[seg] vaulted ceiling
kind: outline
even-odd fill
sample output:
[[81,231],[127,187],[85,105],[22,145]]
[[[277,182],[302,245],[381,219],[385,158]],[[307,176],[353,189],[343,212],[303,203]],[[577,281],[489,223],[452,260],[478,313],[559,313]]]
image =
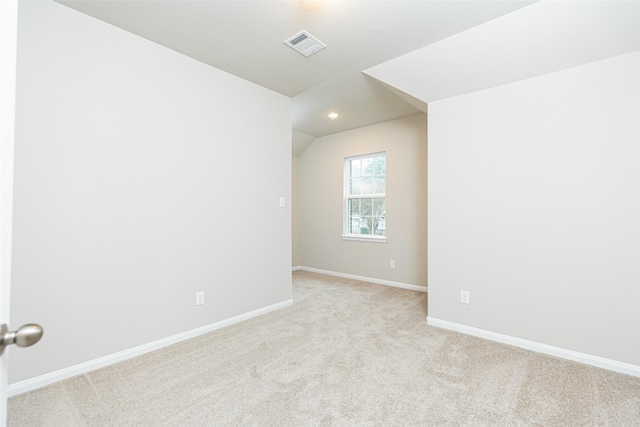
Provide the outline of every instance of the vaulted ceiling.
[[[533,1],[405,1],[401,0],[365,1],[315,0],[320,7],[314,11],[308,7],[313,0],[296,1],[284,0],[257,1],[125,0],[58,0],[58,2],[191,57],[292,98],[292,121],[295,132],[316,137],[401,117],[424,110],[424,103],[407,101],[395,95],[375,80],[363,74],[362,70],[443,39],[528,5]],[[305,57],[284,44],[284,40],[302,30],[306,30],[328,46],[310,57]],[[341,115],[335,120],[328,120],[326,114],[335,110]]]
[[[210,65],[292,98],[293,154],[298,155],[317,137],[426,111],[426,102],[514,81],[640,49],[640,1],[556,1],[512,0],[508,1],[400,0],[357,1],[335,0],[55,0],[65,5]],[[328,46],[307,58],[283,42],[304,29]],[[327,114],[334,111],[340,114],[336,120],[327,119]]]

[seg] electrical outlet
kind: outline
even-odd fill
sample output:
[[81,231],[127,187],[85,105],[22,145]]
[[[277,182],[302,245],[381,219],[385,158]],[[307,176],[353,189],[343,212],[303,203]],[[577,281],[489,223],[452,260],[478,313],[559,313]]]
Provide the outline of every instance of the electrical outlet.
[[461,290],[460,295],[460,302],[464,304],[470,304],[470,295],[469,291],[463,290]]
[[395,262],[395,260],[390,260],[390,268],[394,269],[396,267]]
[[205,299],[204,292],[205,291],[199,291],[201,292],[196,292],[196,305],[200,305],[204,304]]
[[279,197],[279,206],[280,208],[284,208],[286,205],[286,201],[285,197],[281,197],[283,196]]

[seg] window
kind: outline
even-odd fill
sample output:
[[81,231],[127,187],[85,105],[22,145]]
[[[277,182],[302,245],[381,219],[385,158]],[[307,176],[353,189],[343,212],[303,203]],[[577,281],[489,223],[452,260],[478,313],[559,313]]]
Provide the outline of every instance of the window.
[[385,204],[386,186],[386,153],[378,153],[346,158],[344,174],[344,222],[343,239],[378,241],[386,241],[386,208]]

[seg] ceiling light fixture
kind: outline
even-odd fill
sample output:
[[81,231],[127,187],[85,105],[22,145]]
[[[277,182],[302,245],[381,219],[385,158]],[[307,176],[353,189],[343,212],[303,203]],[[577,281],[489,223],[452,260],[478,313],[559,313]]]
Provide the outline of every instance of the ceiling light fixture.
[[299,2],[304,10],[308,12],[309,13],[313,13],[317,11],[323,7],[326,2],[326,0],[299,0]]
[[335,112],[332,112],[328,114],[328,117],[331,119],[336,119],[339,115],[339,114]]

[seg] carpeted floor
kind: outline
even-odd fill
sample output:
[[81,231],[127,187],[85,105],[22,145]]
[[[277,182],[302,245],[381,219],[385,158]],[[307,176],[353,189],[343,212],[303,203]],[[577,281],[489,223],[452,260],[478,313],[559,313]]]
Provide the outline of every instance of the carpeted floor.
[[452,425],[477,426],[589,426],[593,425],[640,426],[640,378],[623,375],[431,327],[426,325],[426,294],[304,272],[294,272],[294,306],[186,341],[127,361],[9,399],[9,426],[239,426],[303,426],[326,425],[429,426]]

